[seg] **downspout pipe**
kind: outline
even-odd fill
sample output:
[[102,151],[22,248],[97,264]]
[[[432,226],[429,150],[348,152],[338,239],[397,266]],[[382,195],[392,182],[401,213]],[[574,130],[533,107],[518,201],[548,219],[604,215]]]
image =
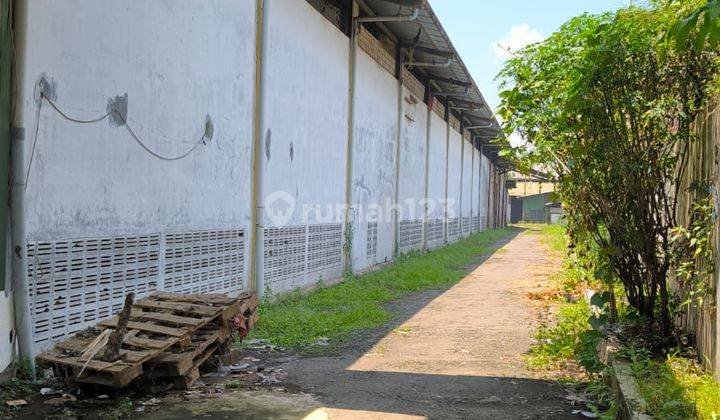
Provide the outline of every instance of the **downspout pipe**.
[[267,46],[266,42],[265,31],[268,16],[264,0],[256,0],[256,19],[254,84],[253,111],[252,182],[251,222],[250,227],[251,234],[250,253],[249,287],[262,298],[265,291],[263,267],[264,261],[263,252],[260,252],[263,240],[263,215],[264,209],[261,204],[263,183],[262,178],[264,164],[262,157],[262,138],[264,119],[264,90],[265,84],[264,59]]
[[468,129],[470,130],[473,129],[485,129],[494,127],[496,125],[493,123],[488,124],[490,125],[485,125],[469,126],[465,128]]
[[11,276],[13,288],[13,297],[15,324],[15,331],[18,338],[18,354],[20,358],[27,361],[32,381],[36,381],[36,373],[32,324],[26,255],[27,255],[26,216],[24,208],[26,183],[25,158],[25,138],[26,128],[37,122],[30,120],[31,116],[27,115],[23,106],[24,98],[32,97],[32,92],[27,92],[25,83],[26,75],[27,5],[27,1],[15,1],[14,40],[16,55],[16,60],[13,64],[19,76],[15,88],[20,101],[18,106],[15,110],[15,117],[13,122],[11,152],[11,171],[12,176],[11,189],[11,237],[12,247]]
[[404,66],[413,67],[430,67],[445,68],[450,67],[453,61],[452,59],[448,59],[444,62],[414,62],[414,61],[403,63]]
[[399,221],[400,217],[399,202],[399,188],[401,171],[400,168],[400,160],[403,120],[404,109],[403,102],[403,78],[402,67],[400,63],[401,54],[398,47],[396,54],[396,62],[397,94],[397,129],[395,143],[395,157],[394,166],[395,172],[393,198],[393,207],[391,210],[393,214],[393,257],[400,256],[399,241]]

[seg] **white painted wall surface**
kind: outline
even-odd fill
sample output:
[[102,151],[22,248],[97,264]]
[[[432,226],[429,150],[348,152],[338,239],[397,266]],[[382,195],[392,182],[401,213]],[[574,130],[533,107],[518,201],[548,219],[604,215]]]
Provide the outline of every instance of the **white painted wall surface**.
[[[473,146],[473,179],[472,186],[473,202],[472,217],[477,219],[479,221],[479,215],[482,204],[480,201],[480,167],[481,163],[479,150]],[[477,223],[477,229],[479,229],[479,222]]]
[[480,224],[481,230],[486,230],[487,228],[488,209],[489,187],[489,172],[490,162],[488,158],[481,154],[481,164],[480,173],[481,177],[480,192]]
[[448,177],[448,204],[449,212],[448,217],[453,218],[460,217],[461,174],[461,163],[462,159],[461,155],[462,145],[463,141],[459,132],[452,128],[450,129],[449,150]]
[[14,318],[12,293],[8,294],[4,292],[0,292],[0,371],[7,370],[13,361],[14,356],[16,356],[15,350],[16,339],[14,331]]
[[[401,220],[422,220],[424,210],[422,203],[425,193],[424,183],[425,163],[425,146],[427,131],[427,106],[422,102],[422,98],[416,98],[417,104],[409,104],[407,100],[403,100],[403,114],[401,130],[400,157],[399,202],[402,212]],[[403,87],[403,99],[415,95]]]
[[[359,88],[356,92],[355,107],[355,128],[353,170],[353,202],[358,208],[352,247],[353,270],[357,272],[392,259],[393,249],[393,230],[392,203],[394,199],[395,171],[395,155],[398,117],[397,80],[362,50],[358,49],[356,81]],[[368,222],[377,222],[377,249],[375,254],[368,255]]]
[[[266,80],[264,106],[264,137],[266,145],[269,131],[269,157],[265,155],[264,181],[263,190],[266,194],[281,191],[289,193],[296,201],[295,211],[288,224],[303,224],[303,208],[307,205],[336,205],[345,203],[345,175],[348,117],[348,89],[349,39],[307,2],[294,0],[268,0],[265,5],[268,18],[266,33],[268,40],[268,54],[265,61]],[[311,217],[310,222],[342,222],[334,213],[327,221],[322,217]],[[272,221],[264,220],[266,226],[273,225]]]
[[[346,155],[348,127],[349,39],[306,1],[288,0],[269,0],[265,2],[267,48],[264,65],[265,75],[262,133],[265,142],[262,192],[264,196],[263,201],[276,192],[293,199],[294,210],[288,220],[281,220],[290,226],[305,226],[317,224],[342,225],[344,213],[335,209],[345,203]],[[319,279],[335,279],[342,274],[342,263],[330,269],[300,274],[272,285],[272,291],[281,292],[313,284]],[[268,217],[269,212],[277,211],[266,203],[265,213],[262,221],[264,227],[280,226],[279,220]],[[342,252],[341,247],[332,251]]]
[[[249,189],[253,75],[254,5],[250,2],[206,1],[156,2],[77,0],[61,2],[39,0],[28,2],[27,72],[22,82],[30,94],[43,74],[55,85],[56,103],[74,117],[91,118],[104,114],[108,98],[128,93],[128,118],[134,130],[152,149],[164,155],[180,155],[203,135],[206,114],[214,122],[214,138],[183,160],[171,163],[156,159],[139,147],[123,127],[112,127],[107,120],[96,124],[80,125],[64,120],[44,102],[40,116],[36,149],[26,191],[27,231],[29,241],[134,234],[168,231],[246,227],[249,215]],[[26,132],[30,144],[39,103],[33,97],[20,98],[28,118]],[[31,147],[26,148],[26,163],[30,160]]]
[[[73,0],[61,2],[40,0],[27,2],[25,73],[19,79],[28,95],[20,99],[26,136],[25,162],[32,162],[26,193],[28,265],[63,264],[87,254],[97,258],[72,272],[29,268],[30,283],[51,285],[31,295],[35,340],[38,347],[92,324],[119,309],[126,291],[134,290],[141,296],[163,286],[167,277],[160,262],[166,257],[163,251],[164,235],[214,230],[213,236],[229,234],[236,247],[232,252],[232,279],[218,282],[219,275],[211,274],[207,282],[190,279],[191,268],[175,270],[178,287],[202,287],[201,291],[239,291],[246,282],[247,255],[240,248],[248,249],[247,236],[233,230],[247,229],[250,215],[253,65],[254,61],[255,3],[222,0],[190,1]],[[64,119],[44,101],[36,122],[40,101],[37,83],[44,76],[52,87],[51,98],[70,116],[86,120],[106,114],[108,99],[128,94],[128,123],[149,149],[168,157],[179,156],[193,147],[204,134],[207,115],[212,119],[214,136],[183,159],[170,162],[153,156],[136,143],[125,128],[112,125],[108,119],[92,124],[78,124]],[[35,242],[58,243],[53,254],[30,257]],[[192,247],[204,241],[196,234]],[[137,247],[131,237],[141,237]],[[216,260],[214,267],[225,264]]]
[[[472,198],[473,184],[472,170],[473,170],[472,158],[473,154],[473,145],[468,141],[463,141],[464,152],[463,157],[464,162],[463,167],[463,171],[462,178],[463,176],[462,186],[463,192],[462,213],[463,217],[468,217],[472,215],[472,208],[475,203]],[[463,228],[464,232],[466,230],[464,226]]]
[[429,174],[428,178],[429,182],[428,197],[430,198],[429,205],[429,219],[442,219],[444,216],[444,210],[443,201],[445,197],[446,153],[447,126],[445,121],[432,111],[431,116],[429,158]]

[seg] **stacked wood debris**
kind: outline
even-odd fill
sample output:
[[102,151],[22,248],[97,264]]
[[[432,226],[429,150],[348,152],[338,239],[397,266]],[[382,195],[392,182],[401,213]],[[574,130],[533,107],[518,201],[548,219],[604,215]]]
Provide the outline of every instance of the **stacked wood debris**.
[[89,329],[59,343],[51,350],[38,356],[41,363],[53,366],[61,376],[80,383],[95,384],[117,388],[126,387],[134,381],[147,380],[155,383],[163,381],[172,383],[179,388],[187,388],[195,382],[200,375],[199,367],[220,350],[226,348],[231,337],[244,338],[257,321],[258,300],[256,294],[244,293],[237,297],[232,297],[222,294],[181,295],[168,293],[158,293],[135,302],[132,295],[128,295],[123,311]]

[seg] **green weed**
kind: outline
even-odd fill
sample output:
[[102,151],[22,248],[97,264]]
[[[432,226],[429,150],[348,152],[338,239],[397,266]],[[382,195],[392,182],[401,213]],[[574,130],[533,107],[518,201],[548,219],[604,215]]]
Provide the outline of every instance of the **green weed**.
[[265,339],[276,345],[295,348],[309,347],[320,337],[326,337],[334,343],[355,331],[377,327],[391,320],[393,314],[385,308],[384,304],[413,292],[445,288],[459,281],[467,273],[461,268],[473,262],[478,256],[490,252],[494,243],[517,231],[514,227],[479,233],[453,244],[425,254],[415,253],[403,256],[389,266],[360,277],[351,277],[336,285],[319,287],[309,292],[295,292],[274,298],[260,307],[260,321],[249,338]]
[[688,418],[709,419],[717,419],[720,415],[720,384],[701,369],[695,361],[678,355],[672,355],[663,360],[654,360],[648,351],[632,349],[625,352],[630,360],[633,372],[636,377],[640,391],[648,404],[648,412],[656,418],[671,419],[684,419]]

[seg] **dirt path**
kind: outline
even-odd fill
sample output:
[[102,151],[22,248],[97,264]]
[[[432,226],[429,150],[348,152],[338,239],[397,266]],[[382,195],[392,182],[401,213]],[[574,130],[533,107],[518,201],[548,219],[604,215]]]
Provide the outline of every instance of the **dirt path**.
[[[523,297],[524,292],[544,281],[549,268],[560,263],[549,257],[540,235],[524,232],[502,244],[495,253],[477,262],[466,277],[448,290],[415,294],[393,304],[391,308],[397,313],[396,322],[378,330],[365,333],[338,349],[328,350],[320,357],[286,357],[276,361],[280,370],[287,374],[282,381],[285,392],[268,392],[261,397],[286,403],[292,410],[278,409],[272,413],[259,409],[255,414],[277,418],[314,418],[363,419],[428,418],[499,419],[572,418],[572,408],[564,398],[566,391],[554,382],[542,380],[524,367],[523,356],[531,346],[536,312]],[[258,394],[237,393],[211,402],[194,403],[192,408],[180,406],[153,414],[154,418],[202,417],[235,418],[241,417],[236,410],[247,407]]]

